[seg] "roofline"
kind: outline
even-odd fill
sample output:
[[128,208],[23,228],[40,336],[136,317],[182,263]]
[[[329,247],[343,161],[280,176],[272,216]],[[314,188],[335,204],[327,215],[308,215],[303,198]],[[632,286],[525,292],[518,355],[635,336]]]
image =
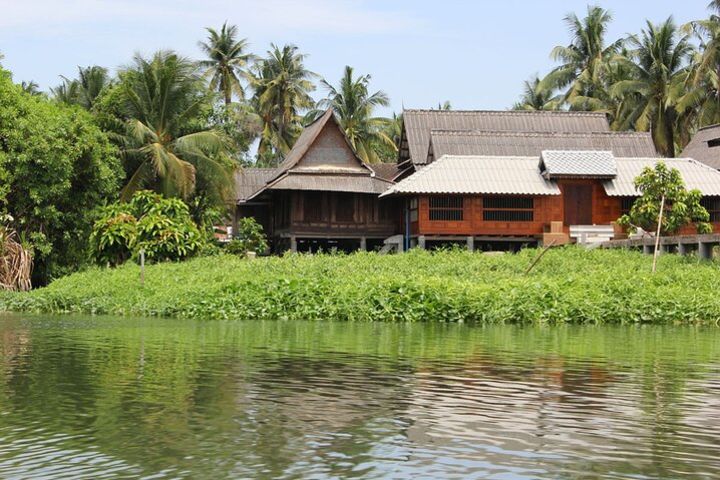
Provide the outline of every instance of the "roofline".
[[619,137],[633,137],[644,138],[651,137],[650,132],[616,131],[580,132],[556,131],[522,131],[524,132],[501,130],[470,130],[448,129],[431,129],[429,133],[438,135],[475,136],[485,136],[532,137],[537,136],[537,137],[550,135],[561,136],[586,137],[596,136]]
[[553,115],[576,116],[587,116],[607,118],[607,114],[602,112],[580,111],[543,110],[530,111],[522,110],[484,110],[480,109],[476,110],[456,110],[420,109],[403,109],[403,113],[410,112],[410,113],[459,114],[474,114],[481,113],[491,115]]
[[700,131],[712,129],[720,128],[720,123],[716,123],[718,124],[714,124],[698,128],[698,132]]

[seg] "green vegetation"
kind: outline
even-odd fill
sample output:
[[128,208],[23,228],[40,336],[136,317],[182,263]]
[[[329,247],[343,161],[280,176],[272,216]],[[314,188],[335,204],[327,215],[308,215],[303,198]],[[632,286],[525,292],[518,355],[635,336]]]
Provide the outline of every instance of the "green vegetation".
[[570,34],[570,44],[554,47],[550,56],[560,64],[542,78],[535,78],[525,83],[525,90],[520,100],[513,108],[520,110],[586,110],[606,112],[615,130],[651,131],[658,152],[671,158],[686,145],[697,128],[720,122],[720,100],[718,79],[720,72],[720,4],[713,2],[708,6],[712,12],[708,19],[697,20],[683,26],[677,26],[671,17],[658,24],[648,22],[639,35],[632,34],[624,38],[608,42],[607,33],[612,17],[610,12],[596,6],[589,6],[585,17],[581,18],[572,13],[565,18]]
[[50,286],[27,293],[4,293],[0,304],[6,310],[234,319],[262,319],[388,321],[563,323],[717,323],[720,319],[720,299],[714,286],[718,273],[718,265],[672,255],[661,257],[657,276],[643,275],[650,270],[650,259],[638,253],[568,248],[551,250],[528,276],[523,273],[538,253],[528,249],[516,255],[489,256],[460,251],[430,252],[416,251],[390,257],[365,252],[348,256],[293,255],[246,260],[224,255],[147,267],[144,288],[139,285],[139,266],[128,263],[116,269],[92,269],[53,282]]
[[117,202],[101,209],[100,217],[95,223],[90,237],[91,255],[98,264],[117,266],[132,257],[137,257],[140,251],[144,251],[146,258],[150,261],[178,260],[191,256],[199,251],[203,244],[202,235],[190,216],[188,206],[178,199],[169,199],[149,191],[138,191],[129,202]]
[[674,168],[668,168],[665,163],[659,162],[654,168],[646,167],[635,180],[635,186],[642,194],[633,204],[629,214],[624,215],[617,221],[620,225],[632,229],[641,228],[646,231],[656,232],[661,210],[662,212],[660,233],[665,235],[676,233],[683,227],[694,223],[699,233],[712,233],[712,227],[709,223],[709,213],[701,204],[702,193],[696,189],[687,191],[679,171]]
[[246,217],[238,220],[237,225],[237,232],[232,236],[236,237],[228,243],[224,248],[227,253],[239,255],[244,255],[250,252],[254,252],[260,254],[267,252],[269,248],[266,236],[261,225],[253,217]]

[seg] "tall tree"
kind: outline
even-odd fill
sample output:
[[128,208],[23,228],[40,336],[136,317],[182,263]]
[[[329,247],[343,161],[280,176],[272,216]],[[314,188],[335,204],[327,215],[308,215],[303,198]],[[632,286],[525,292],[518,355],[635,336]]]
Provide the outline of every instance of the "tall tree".
[[42,93],[39,89],[39,85],[35,82],[31,80],[30,82],[22,81],[20,85],[23,91],[32,95],[41,95]]
[[171,51],[158,51],[150,60],[136,55],[133,65],[122,72],[120,88],[126,116],[125,154],[136,162],[136,167],[122,192],[122,196],[125,200],[140,188],[152,187],[169,196],[187,197],[194,189],[196,184],[196,172],[201,171],[204,179],[210,179],[211,186],[217,193],[228,192],[232,187],[233,166],[225,160],[226,136],[218,130],[208,128],[200,119],[208,105],[207,95],[195,64]]
[[205,75],[210,78],[210,88],[222,94],[225,104],[230,105],[233,95],[241,99],[245,98],[245,91],[241,79],[249,80],[248,66],[256,58],[247,51],[248,43],[246,38],[238,39],[237,25],[228,25],[226,21],[219,31],[207,27],[208,37],[206,42],[199,42],[199,46],[208,58],[199,62],[201,67],[205,69]]
[[587,16],[581,19],[572,13],[564,17],[572,38],[569,45],[555,47],[551,53],[552,59],[562,62],[541,81],[541,90],[567,89],[564,98],[574,110],[602,110],[608,107],[602,100],[609,97],[607,90],[607,78],[609,65],[623,44],[622,39],[606,45],[607,28],[612,19],[610,12],[596,6],[588,6]]
[[613,94],[618,97],[633,95],[634,105],[627,110],[624,123],[640,131],[650,130],[656,147],[661,154],[670,157],[675,156],[675,143],[676,127],[679,121],[676,106],[682,94],[682,81],[687,72],[687,61],[694,50],[687,35],[681,34],[670,16],[665,22],[658,25],[647,22],[647,28],[638,36],[632,35],[628,40],[633,49],[629,53],[629,58],[620,60],[632,73],[632,78],[618,81],[612,88]]
[[524,82],[524,91],[520,101],[515,104],[513,110],[525,110],[529,111],[542,110],[558,110],[562,104],[563,101],[561,96],[556,94],[554,87],[548,87],[541,83],[540,77],[536,77]]
[[332,108],[338,118],[340,124],[357,155],[366,163],[378,163],[382,161],[379,151],[384,147],[395,149],[394,141],[386,134],[385,127],[390,123],[390,119],[373,116],[374,109],[380,106],[385,107],[389,105],[389,97],[381,90],[369,94],[370,75],[362,75],[354,77],[352,67],[346,65],[343,76],[336,88],[323,79],[321,83],[328,91],[328,97],[320,101],[318,105],[321,109]]
[[289,150],[301,128],[301,112],[313,108],[315,103],[310,94],[315,88],[312,80],[318,76],[304,67],[305,55],[300,53],[295,45],[285,45],[281,48],[272,44],[267,56],[255,64],[252,80],[252,84],[255,91],[252,103],[262,120],[262,131],[258,148],[258,156],[260,160],[276,162]]
[[53,96],[59,101],[64,103],[80,105],[87,110],[91,110],[101,92],[112,83],[107,69],[99,66],[91,66],[84,68],[78,66],[78,79],[70,79],[61,75],[63,83],[55,88],[51,89]]

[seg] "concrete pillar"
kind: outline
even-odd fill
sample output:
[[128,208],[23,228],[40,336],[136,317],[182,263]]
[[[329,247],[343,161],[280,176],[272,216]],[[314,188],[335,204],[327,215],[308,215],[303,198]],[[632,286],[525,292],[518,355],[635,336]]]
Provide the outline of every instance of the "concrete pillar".
[[713,245],[709,243],[699,242],[698,245],[698,254],[699,258],[707,260],[712,260],[712,255]]
[[367,241],[366,237],[361,237],[360,241],[360,245],[359,249],[362,251],[366,251],[367,249]]
[[678,246],[678,251],[677,249],[678,254],[684,256],[689,254],[690,250],[689,245],[683,243],[679,243]]
[[295,236],[291,236],[290,239],[290,251],[293,252],[297,252],[297,240]]
[[474,250],[474,237],[470,236],[466,237],[467,249],[471,252],[475,251]]
[[652,244],[645,244],[644,242],[643,247],[643,253],[645,254],[652,255],[654,252],[654,245]]
[[424,235],[420,235],[422,236],[418,236],[417,242],[418,242],[417,246],[422,249],[424,250],[426,247],[426,239]]

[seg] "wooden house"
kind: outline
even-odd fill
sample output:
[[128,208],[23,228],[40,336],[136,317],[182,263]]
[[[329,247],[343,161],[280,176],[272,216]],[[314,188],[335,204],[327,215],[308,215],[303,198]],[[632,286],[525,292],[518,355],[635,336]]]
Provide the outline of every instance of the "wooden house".
[[274,251],[327,251],[335,249],[347,251],[378,247],[387,238],[397,233],[401,227],[400,211],[395,200],[380,201],[379,196],[393,184],[386,176],[394,176],[396,165],[384,165],[375,170],[361,161],[354,152],[331,110],[327,110],[318,120],[306,127],[280,166],[272,169],[246,169],[238,174],[236,218],[251,216],[259,220],[270,240]]

